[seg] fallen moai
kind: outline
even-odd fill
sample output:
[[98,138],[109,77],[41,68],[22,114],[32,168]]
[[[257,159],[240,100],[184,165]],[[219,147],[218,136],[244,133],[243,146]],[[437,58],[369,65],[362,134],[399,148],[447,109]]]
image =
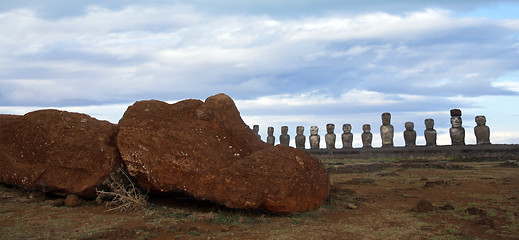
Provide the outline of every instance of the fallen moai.
[[199,100],[186,100],[171,104],[154,100],[137,102],[128,108],[119,124],[120,131],[117,137],[117,145],[129,172],[139,184],[153,193],[183,192],[196,198],[208,200],[233,208],[246,209],[262,208],[268,211],[280,213],[292,213],[316,209],[324,203],[329,191],[329,178],[322,164],[305,151],[281,145],[275,147],[261,141],[243,121],[232,99],[223,93],[208,98],[203,102]]
[[0,182],[30,190],[35,190],[65,195],[70,194],[75,194],[82,197],[91,198],[95,197],[95,189],[116,169],[120,167],[121,161],[115,143],[115,137],[117,133],[117,126],[106,121],[101,121],[84,114],[66,112],[55,110],[39,110],[13,119],[0,125],[0,171]]
[[21,116],[19,115],[12,115],[4,114],[0,114],[0,125],[7,122],[15,119]]

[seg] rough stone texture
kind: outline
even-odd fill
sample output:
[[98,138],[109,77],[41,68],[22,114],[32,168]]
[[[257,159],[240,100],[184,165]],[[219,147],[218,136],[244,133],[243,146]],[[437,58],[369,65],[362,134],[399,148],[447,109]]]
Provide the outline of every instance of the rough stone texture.
[[296,130],[297,134],[295,137],[296,148],[303,149],[305,149],[306,140],[306,136],[304,134],[304,126],[297,126]]
[[479,115],[475,117],[475,121],[477,125],[474,128],[474,133],[476,137],[476,141],[478,145],[489,144],[491,144],[490,139],[490,129],[486,124],[486,117],[481,115]]
[[394,131],[394,127],[391,123],[391,114],[387,112],[386,112],[382,114],[382,123],[383,123],[380,128],[380,132],[382,143],[382,147],[393,147],[394,143],[393,144]]
[[320,135],[319,137],[318,132],[319,128],[316,126],[311,126],[310,129],[310,133],[309,140],[311,149],[319,149],[320,147]]
[[424,135],[426,142],[426,146],[436,146],[437,134],[436,130],[434,128],[434,120],[432,119],[425,119],[424,121],[426,128],[424,131]]
[[364,124],[363,127],[363,133],[361,134],[362,144],[363,142],[363,147],[361,148],[372,148],[372,137],[371,128],[370,124]]
[[416,207],[415,206],[415,211],[420,212],[418,213],[423,213],[433,211],[435,209],[433,205],[430,201],[423,199],[421,199],[418,203]]
[[275,144],[275,136],[273,135],[274,131],[274,127],[270,126],[267,129],[268,136],[267,137],[267,144],[274,146]]
[[64,201],[64,206],[71,207],[75,207],[80,205],[81,203],[81,201],[76,195],[72,194],[66,197]]
[[415,147],[416,145],[416,132],[414,129],[414,123],[412,122],[406,122],[405,125],[405,129],[406,129],[403,134],[404,135],[405,145],[407,147]]
[[343,148],[352,148],[353,136],[353,135],[351,132],[352,127],[351,124],[343,124],[343,133],[341,136],[342,141],[343,145]]
[[281,135],[279,136],[280,144],[288,146],[290,142],[290,135],[288,135],[288,126],[282,126],[281,129]]
[[452,126],[449,130],[452,145],[465,145],[465,129],[462,127],[461,110],[457,109],[453,109],[450,111],[451,117],[451,118],[450,122]]
[[197,100],[186,100],[173,104],[153,100],[137,102],[128,108],[119,124],[120,130],[117,141],[121,154],[130,174],[144,187],[154,193],[183,192],[200,199],[210,200],[229,207],[242,209],[261,208],[271,212],[288,213],[306,211],[319,207],[327,197],[329,189],[329,180],[326,172],[321,163],[304,151],[286,146],[280,145],[274,147],[259,140],[241,118],[232,99],[223,93],[208,98],[205,102]]
[[112,171],[120,166],[121,162],[115,143],[115,137],[117,133],[117,126],[106,121],[100,121],[84,114],[66,112],[55,110],[40,110],[25,115],[0,125],[0,165],[0,181],[5,184],[14,185],[27,189],[49,192],[65,195],[72,194],[88,198],[95,197],[95,189]]
[[17,118],[21,116],[19,115],[14,115],[0,114],[0,125],[9,121]]
[[326,125],[327,133],[325,136],[325,139],[326,149],[335,149],[336,138],[336,134],[334,133],[335,127],[335,125],[330,123]]

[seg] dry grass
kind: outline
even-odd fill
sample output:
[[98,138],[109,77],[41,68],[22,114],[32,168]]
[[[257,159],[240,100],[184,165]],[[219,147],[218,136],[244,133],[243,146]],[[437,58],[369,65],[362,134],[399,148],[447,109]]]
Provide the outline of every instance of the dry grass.
[[105,202],[106,207],[112,207],[106,211],[112,211],[116,210],[123,211],[134,211],[145,210],[149,205],[147,200],[149,195],[145,194],[142,194],[129,177],[122,169],[119,169],[119,172],[121,172],[127,180],[128,184],[125,183],[122,178],[117,178],[110,176],[108,187],[110,188],[110,191],[105,191],[96,189],[97,197],[96,201]]

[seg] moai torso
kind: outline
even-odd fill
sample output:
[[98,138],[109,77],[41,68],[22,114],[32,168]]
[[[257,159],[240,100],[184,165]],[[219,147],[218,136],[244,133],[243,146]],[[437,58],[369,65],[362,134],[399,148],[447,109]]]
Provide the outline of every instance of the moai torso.
[[412,122],[406,122],[405,125],[404,138],[406,147],[412,147],[416,146],[416,132],[414,129],[414,123]]
[[328,124],[326,125],[327,133],[325,136],[326,149],[335,149],[336,135],[334,132],[335,126],[334,124]]
[[352,148],[353,136],[353,135],[351,132],[351,128],[352,128],[350,124],[343,124],[343,133],[341,136],[342,138],[343,148]]
[[372,148],[372,137],[371,128],[369,124],[364,124],[363,127],[363,132],[361,136],[363,144],[363,148]]
[[434,120],[432,119],[425,119],[424,123],[425,123],[426,128],[424,131],[424,135],[426,143],[426,146],[436,146],[437,133],[435,129],[434,128]]
[[462,127],[461,110],[457,109],[453,109],[450,111],[451,115],[451,120],[450,120],[452,127],[449,129],[451,140],[452,145],[465,145],[465,129]]
[[316,126],[311,126],[310,129],[310,134],[311,134],[309,138],[310,145],[311,149],[319,149],[320,139],[320,135],[319,137],[318,132],[319,128]]
[[281,134],[279,138],[280,138],[280,144],[285,145],[287,145],[288,147],[290,140],[290,136],[288,134],[288,126],[282,126],[281,129]]
[[267,143],[271,145],[275,145],[275,136],[273,135],[274,131],[274,127],[269,126],[267,130],[268,134],[267,139]]
[[486,124],[486,117],[481,115],[479,115],[475,117],[476,124],[478,124],[474,127],[474,131],[476,138],[477,144],[480,145],[487,144],[491,144],[490,141],[490,129]]
[[259,125],[253,125],[253,131],[257,137],[261,139],[261,136],[259,134]]
[[302,134],[304,133],[304,127],[302,126],[297,126],[296,131],[297,134],[295,138],[296,146],[296,148],[303,149],[305,149],[306,136]]
[[386,112],[382,114],[382,121],[383,125],[381,125],[380,130],[381,137],[382,141],[382,147],[393,147],[393,145],[394,127],[390,124],[391,120],[391,114]]

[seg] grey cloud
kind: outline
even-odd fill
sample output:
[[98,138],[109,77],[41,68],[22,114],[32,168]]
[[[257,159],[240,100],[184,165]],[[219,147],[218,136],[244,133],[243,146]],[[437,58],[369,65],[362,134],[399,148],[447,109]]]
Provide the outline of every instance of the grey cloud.
[[[349,89],[363,89],[386,93],[401,94],[440,95],[511,94],[498,87],[492,87],[490,81],[517,67],[518,51],[509,51],[514,42],[508,38],[514,31],[501,26],[500,22],[456,19],[440,11],[426,11],[417,13],[439,22],[407,30],[408,35],[402,36],[391,32],[392,26],[401,32],[414,23],[407,16],[384,16],[402,23],[389,25],[382,32],[376,27],[384,22],[357,24],[364,33],[355,37],[346,31],[352,27],[337,25],[336,21],[346,24],[353,18],[346,16],[284,19],[265,16],[217,16],[191,9],[195,20],[179,20],[176,27],[166,28],[170,21],[160,21],[156,13],[181,12],[185,7],[162,9],[131,6],[118,11],[99,9],[81,17],[64,20],[43,20],[36,17],[22,18],[29,23],[24,31],[30,34],[21,34],[2,47],[1,61],[10,64],[0,67],[0,79],[55,79],[70,88],[54,92],[57,99],[63,94],[63,102],[53,98],[51,104],[66,104],[70,102],[68,91],[82,93],[77,95],[85,102],[106,101],[110,102],[127,101],[137,98],[179,99],[185,97],[210,95],[219,92],[228,92],[239,98],[253,98],[270,94],[301,93],[317,90],[327,91],[336,96]],[[18,98],[8,100],[9,94],[2,94],[4,103],[34,104],[33,96],[41,96],[40,102],[50,101],[45,96],[56,89],[45,89],[44,93],[29,87],[26,103]],[[22,49],[31,45],[40,47],[18,55],[9,49]],[[458,32],[468,35],[486,35],[474,40],[458,36]],[[166,30],[162,32],[147,31],[149,25]],[[311,27],[316,22],[325,28]],[[87,87],[77,82],[88,82]],[[470,74],[479,74],[469,79]],[[99,23],[101,17],[106,24]],[[377,15],[369,15],[376,20]],[[444,22],[452,23],[445,27]]]

